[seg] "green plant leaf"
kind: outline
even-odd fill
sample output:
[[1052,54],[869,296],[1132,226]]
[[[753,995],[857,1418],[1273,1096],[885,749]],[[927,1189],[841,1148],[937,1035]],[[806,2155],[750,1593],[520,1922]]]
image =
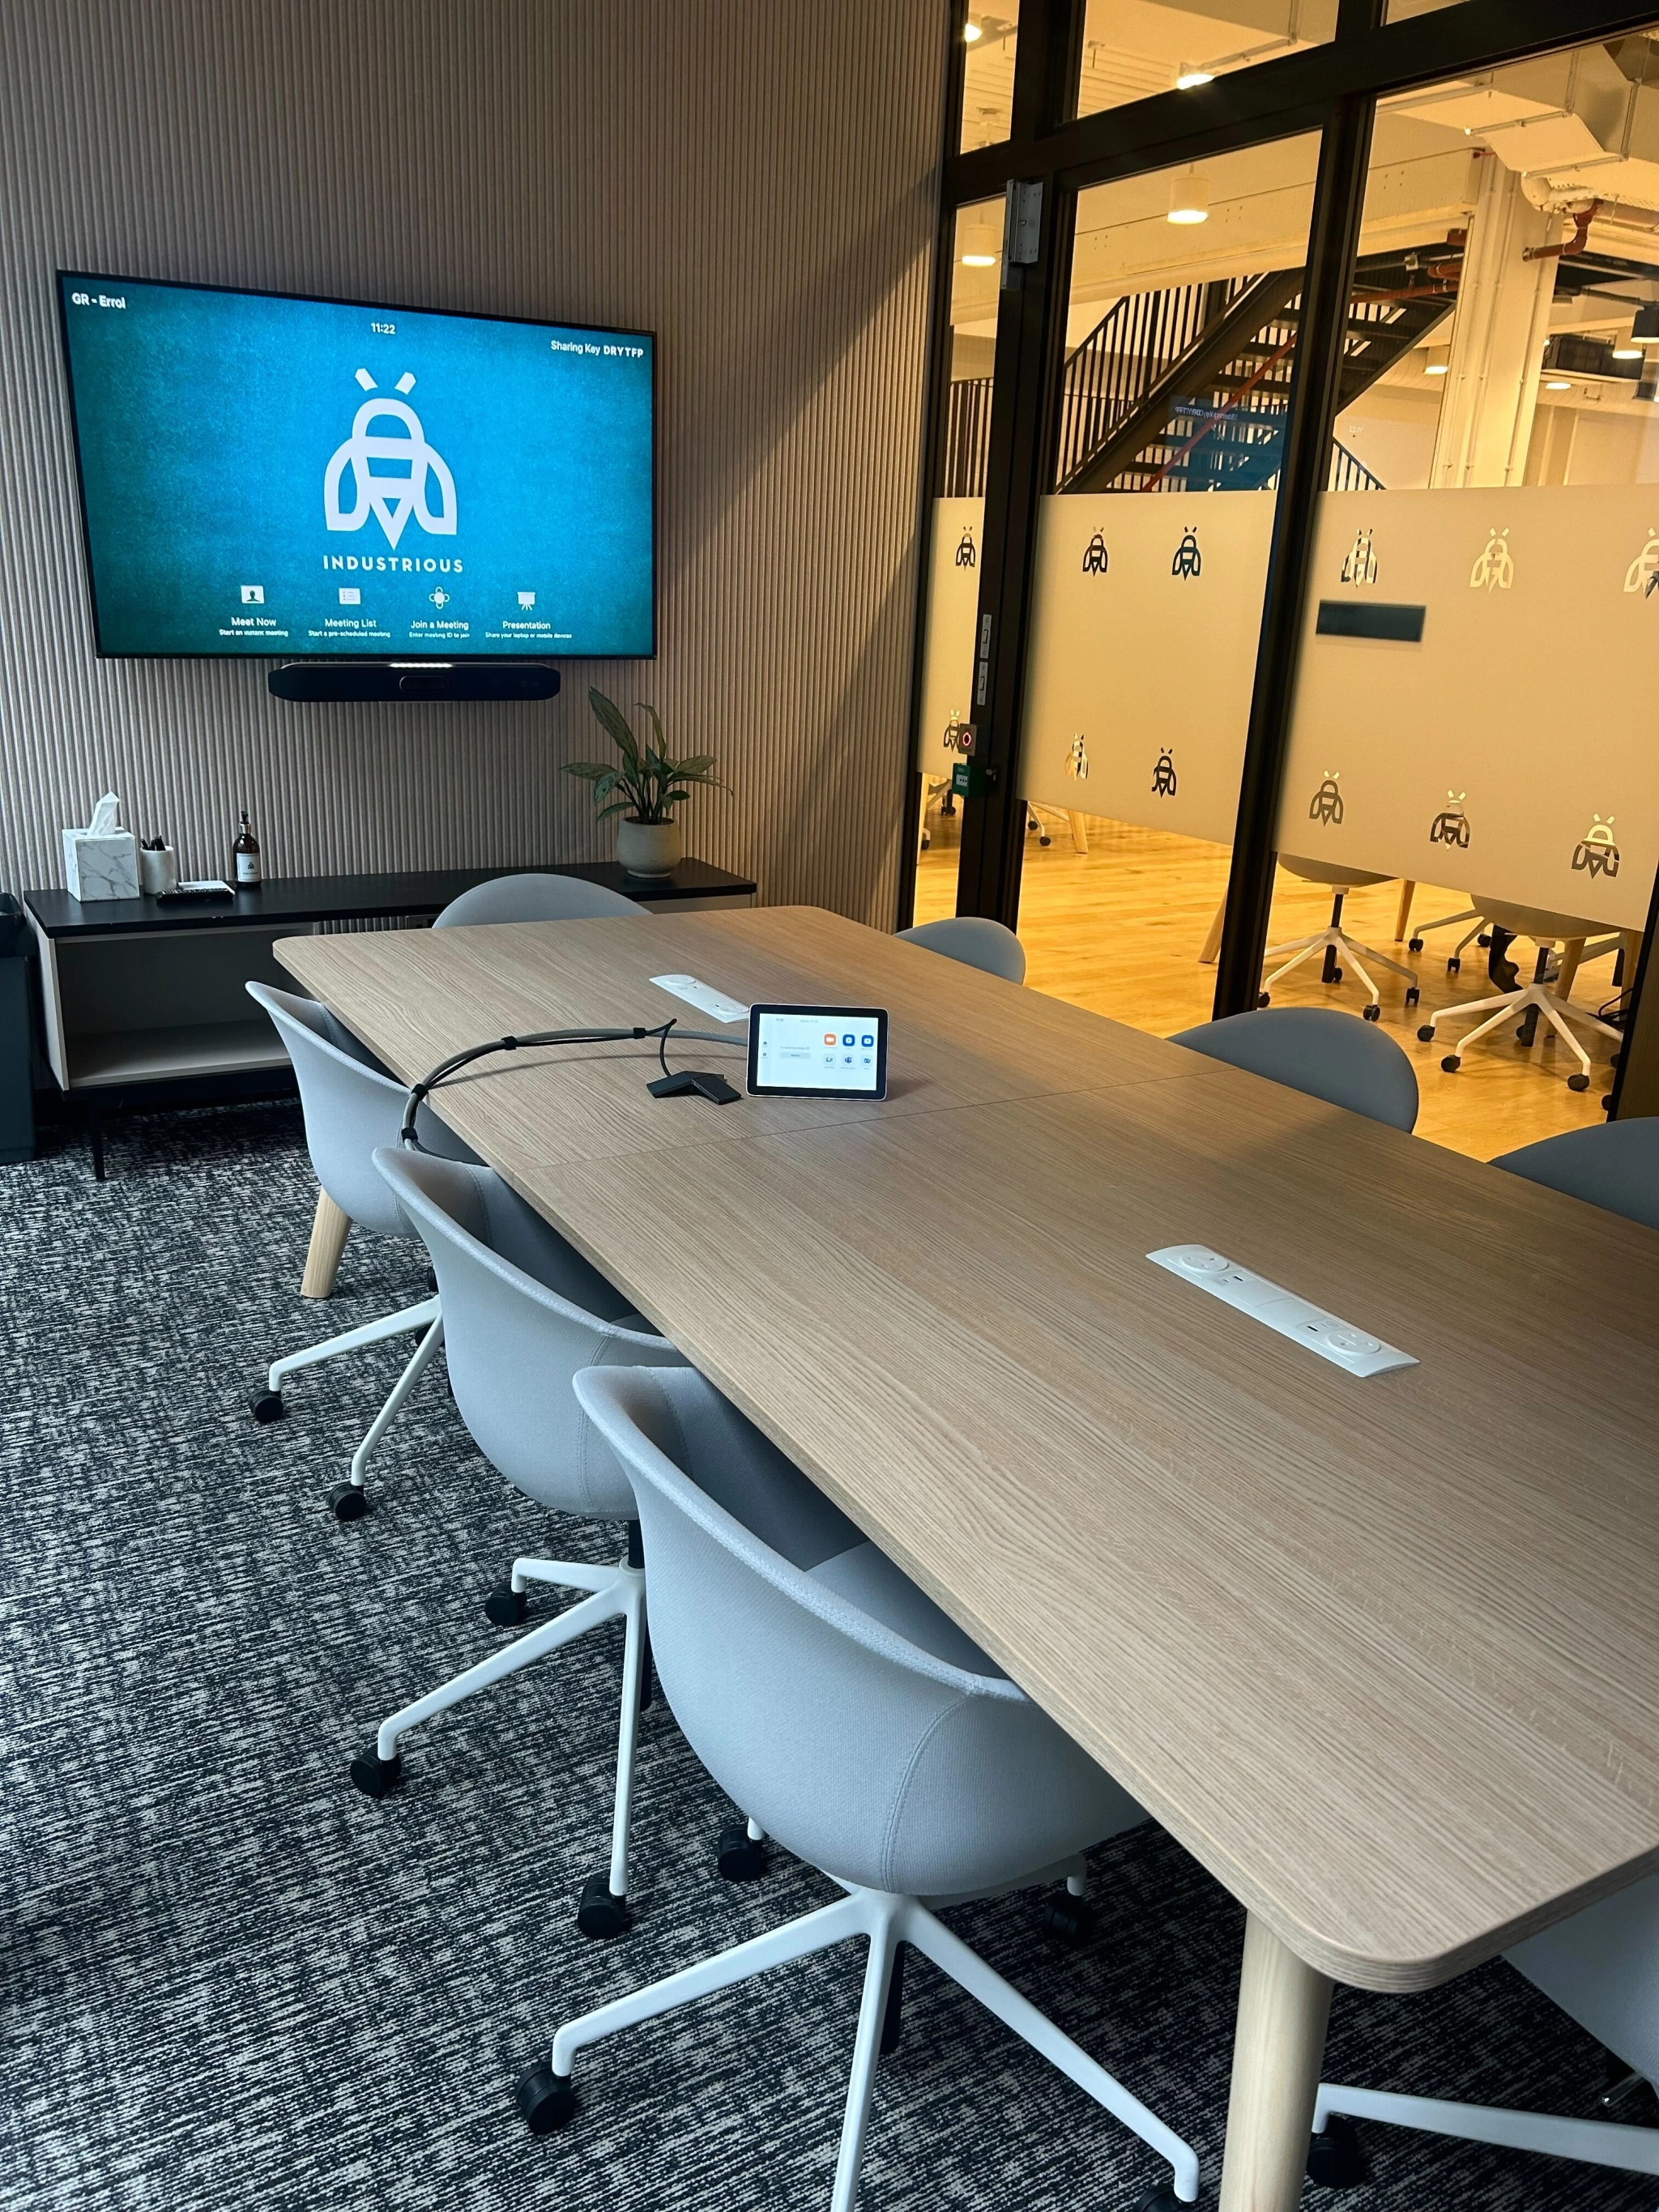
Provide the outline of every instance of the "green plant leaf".
[[660,757],[665,750],[664,734],[659,717],[654,707],[645,702],[638,702],[641,712],[649,717],[653,729],[657,752]]
[[630,770],[637,773],[639,766],[639,751],[634,734],[620,708],[596,687],[590,687],[589,697],[591,709],[616,744]]
[[616,773],[614,764],[592,762],[576,762],[563,764],[563,772],[587,780],[595,780],[605,775]]
[[714,757],[707,753],[686,757],[674,764],[677,773],[682,776],[696,778],[705,775],[714,764]]
[[595,819],[601,822],[614,815],[632,811],[630,800],[624,798],[597,810]]

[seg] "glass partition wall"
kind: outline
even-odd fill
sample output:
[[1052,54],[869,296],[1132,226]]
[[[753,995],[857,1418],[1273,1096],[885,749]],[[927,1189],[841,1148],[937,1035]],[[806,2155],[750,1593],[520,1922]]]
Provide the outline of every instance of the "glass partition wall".
[[958,11],[947,194],[957,247],[935,387],[926,609],[914,721],[917,784],[933,792],[900,914],[988,913],[1020,929],[1032,983],[1155,1031],[1272,1001],[1339,1005],[1383,1022],[1418,1062],[1424,1134],[1480,1155],[1613,1113],[1659,1113],[1659,990],[1644,994],[1659,815],[1644,706],[1659,605],[1659,35],[1638,15],[1578,0],[1512,13],[1488,3],[1226,1],[1176,10],[1153,0],[1024,0],[999,142],[969,127],[974,20]]
[[1162,1034],[1209,1017],[1218,933],[1212,922],[1226,889],[1286,424],[1319,147],[1317,136],[1302,136],[1086,190],[1077,204],[1053,488],[1040,513],[1019,765],[1027,813],[1018,920],[1031,984]]

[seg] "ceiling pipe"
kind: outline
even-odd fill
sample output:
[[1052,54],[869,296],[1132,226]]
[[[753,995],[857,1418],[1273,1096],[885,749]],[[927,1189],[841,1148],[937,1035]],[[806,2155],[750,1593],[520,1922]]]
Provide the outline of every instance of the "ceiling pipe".
[[1571,258],[1582,255],[1587,251],[1589,228],[1592,222],[1603,210],[1603,202],[1593,198],[1587,205],[1571,210],[1575,227],[1574,237],[1565,242],[1526,249],[1522,258],[1526,263],[1550,258]]

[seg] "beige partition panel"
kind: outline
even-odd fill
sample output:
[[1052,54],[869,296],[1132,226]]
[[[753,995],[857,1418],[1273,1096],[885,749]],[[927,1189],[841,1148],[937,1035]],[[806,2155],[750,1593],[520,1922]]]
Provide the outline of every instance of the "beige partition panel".
[[1039,529],[1035,617],[1021,770],[1024,796],[1036,803],[1159,828],[1224,843],[1232,841],[1276,494],[1267,491],[1181,496],[1154,494],[1055,495],[1044,501]]
[[981,498],[938,498],[933,503],[932,542],[929,562],[921,712],[915,766],[933,778],[948,775],[961,754],[946,742],[946,732],[975,718],[973,701],[974,630],[979,587],[985,501]]
[[[1629,930],[1644,927],[1659,845],[1659,489],[1568,487],[1326,494],[1278,836],[1279,851],[1455,887]],[[1321,633],[1322,606],[1328,624],[1410,625],[1395,610],[1421,609],[1421,641]]]

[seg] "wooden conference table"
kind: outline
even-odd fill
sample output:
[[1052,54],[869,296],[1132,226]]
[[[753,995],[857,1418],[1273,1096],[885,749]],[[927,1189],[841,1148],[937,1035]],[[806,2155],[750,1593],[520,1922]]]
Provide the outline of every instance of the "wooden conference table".
[[[887,1101],[651,1099],[655,1048],[629,1043],[492,1060],[437,1094],[442,1118],[582,1249],[1249,1909],[1222,2199],[1224,2212],[1283,2212],[1297,2203],[1333,1980],[1403,1992],[1435,1984],[1659,1863],[1659,1237],[1601,1211],[813,908],[284,940],[278,958],[405,1079],[491,1035],[585,1024],[709,1023],[647,980],[687,971],[738,1000],[885,1004],[892,1015]],[[1359,1381],[1146,1261],[1152,1249],[1205,1243],[1418,1356],[1419,1366]],[[720,1046],[684,1046],[679,1065],[742,1068]]]

